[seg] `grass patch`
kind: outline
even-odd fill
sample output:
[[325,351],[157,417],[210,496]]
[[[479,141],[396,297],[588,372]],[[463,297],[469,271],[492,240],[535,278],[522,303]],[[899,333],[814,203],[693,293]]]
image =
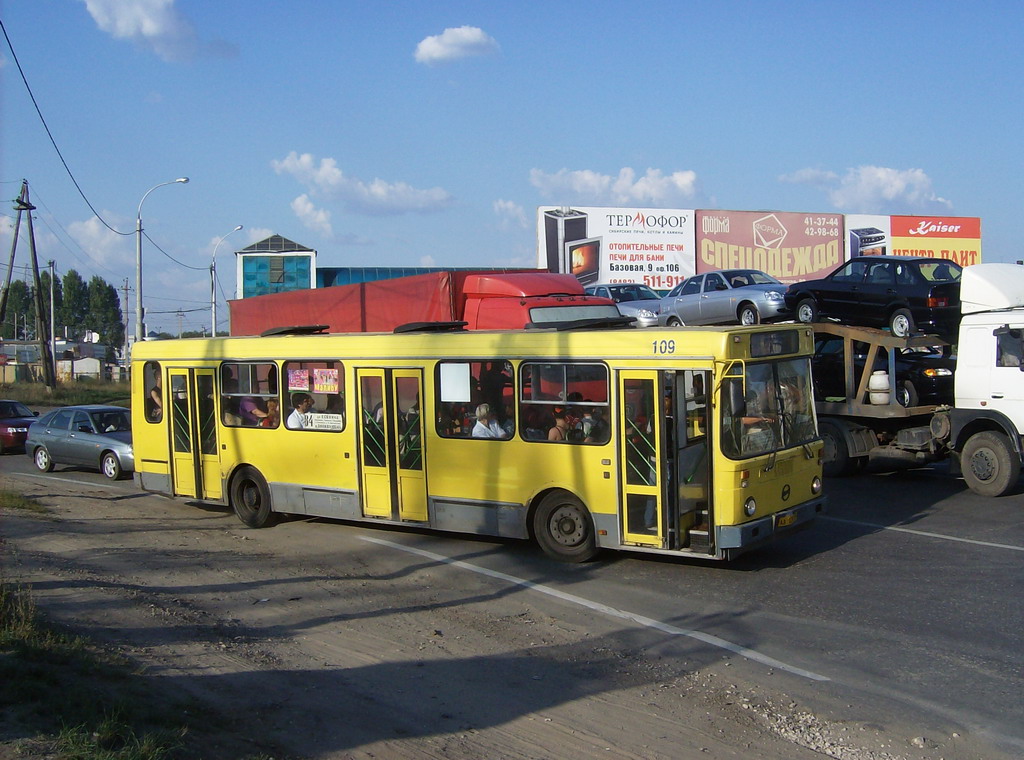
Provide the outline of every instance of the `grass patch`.
[[0,490],[0,508],[15,509],[38,513],[48,513],[48,509],[33,499],[18,493],[6,490]]
[[50,392],[42,383],[22,383],[0,384],[0,398],[18,400],[30,407],[41,406],[59,406],[83,404],[109,404],[130,407],[130,388],[128,383],[85,381],[80,380],[67,383],[61,383]]
[[59,631],[42,620],[29,592],[0,578],[0,736],[21,742],[24,749],[45,748],[46,756],[70,760],[157,760],[175,757],[186,736],[186,727],[171,723],[168,715],[182,715],[183,707],[152,699],[141,676],[133,672],[127,664],[91,645],[86,639]]

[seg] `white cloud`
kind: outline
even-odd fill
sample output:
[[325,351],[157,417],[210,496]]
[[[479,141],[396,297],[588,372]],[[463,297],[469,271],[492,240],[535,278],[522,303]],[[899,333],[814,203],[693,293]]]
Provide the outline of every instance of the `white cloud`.
[[120,235],[113,232],[94,216],[85,221],[69,223],[66,228],[68,233],[89,257],[93,261],[106,268],[115,270],[124,267],[130,267],[134,272],[135,262],[135,235]]
[[480,56],[496,52],[500,49],[497,41],[478,27],[462,26],[457,28],[446,28],[441,35],[428,36],[417,45],[414,57],[417,62],[429,65],[451,61],[472,56]]
[[508,229],[512,227],[518,227],[524,229],[528,229],[529,225],[525,212],[522,206],[512,201],[498,199],[493,204],[493,209],[499,220],[499,225],[501,229]]
[[644,176],[637,178],[633,168],[623,167],[617,176],[605,175],[589,170],[574,170],[563,169],[553,175],[538,169],[531,169],[529,181],[547,197],[556,197],[566,202],[581,204],[586,203],[620,205],[637,205],[644,204],[656,207],[670,207],[692,202],[698,195],[699,191],[696,172],[690,171],[678,171],[665,175],[660,170],[648,168]]
[[944,214],[952,210],[952,203],[936,194],[929,176],[921,169],[909,169],[903,170],[873,166],[862,166],[848,169],[842,177],[831,172],[819,170],[805,169],[780,177],[781,181],[805,184],[821,189],[837,210],[852,213],[924,214],[929,213]]
[[299,155],[293,150],[282,160],[272,160],[271,165],[278,174],[288,174],[307,187],[310,196],[319,198],[323,201],[337,201],[352,211],[376,215],[401,214],[412,212],[430,213],[448,207],[453,201],[452,195],[441,188],[419,189],[402,182],[389,182],[376,178],[369,182],[345,175],[333,158],[323,158],[318,163],[315,157],[307,153]]
[[329,238],[334,236],[330,220],[331,218],[330,212],[316,207],[310,200],[308,194],[303,194],[294,199],[291,204],[291,208],[306,227],[319,233]]
[[436,261],[433,256],[429,255],[425,255],[420,258],[419,265],[422,267],[436,267]]
[[191,60],[199,54],[221,57],[233,56],[237,52],[233,45],[219,40],[207,43],[200,43],[194,26],[175,6],[176,0],[81,0],[100,29],[115,38],[128,40],[170,62]]

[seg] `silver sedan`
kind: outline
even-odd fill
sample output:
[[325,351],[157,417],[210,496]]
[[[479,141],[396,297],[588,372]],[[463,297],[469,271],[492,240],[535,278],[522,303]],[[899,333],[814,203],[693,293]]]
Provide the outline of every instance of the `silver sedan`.
[[599,284],[587,286],[585,290],[587,294],[610,298],[615,301],[621,316],[633,317],[639,327],[653,327],[659,324],[658,315],[660,304],[660,296],[648,286],[637,283],[616,283],[612,284]]
[[658,323],[669,326],[738,323],[745,325],[753,325],[779,318],[781,309],[785,306],[784,295],[787,287],[772,276],[758,270],[723,270],[696,275],[685,280],[660,300]]
[[29,426],[25,450],[40,471],[50,472],[56,464],[78,465],[98,469],[108,478],[116,480],[134,471],[130,410],[123,407],[95,405],[62,407],[39,418]]

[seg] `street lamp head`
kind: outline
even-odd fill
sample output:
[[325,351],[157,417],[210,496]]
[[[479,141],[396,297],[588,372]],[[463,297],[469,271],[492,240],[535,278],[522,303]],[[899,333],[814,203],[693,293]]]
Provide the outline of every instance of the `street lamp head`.
[[232,231],[232,232],[241,230],[244,227],[241,225],[237,225]]
[[180,183],[188,183],[190,178],[186,177],[180,177],[182,178],[178,178],[173,182]]

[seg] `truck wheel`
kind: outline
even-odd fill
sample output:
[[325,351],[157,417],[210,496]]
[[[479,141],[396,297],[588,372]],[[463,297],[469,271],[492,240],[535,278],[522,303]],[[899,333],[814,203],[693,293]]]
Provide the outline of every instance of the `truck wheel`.
[[254,467],[246,466],[241,468],[231,481],[229,501],[239,520],[249,527],[260,528],[272,525],[276,519],[272,510],[270,490],[263,476]]
[[850,475],[865,467],[867,462],[867,457],[855,457],[851,456],[845,437],[839,427],[827,421],[821,421],[819,425],[819,432],[824,442],[823,459],[823,474],[828,477],[840,477]]
[[753,304],[745,303],[740,308],[738,314],[738,318],[741,325],[748,326],[760,324],[760,315],[757,309]]
[[564,562],[578,563],[590,560],[597,554],[596,538],[591,518],[584,504],[571,494],[561,491],[556,491],[545,496],[534,513],[533,526],[535,539],[543,551],[550,556]]
[[1007,436],[993,431],[985,431],[972,435],[964,446],[961,455],[961,466],[965,481],[972,491],[985,496],[1002,496],[1009,492],[1016,484],[1020,474],[1021,464],[1019,457],[1014,451]]
[[914,332],[915,327],[912,315],[908,309],[902,308],[894,311],[889,318],[889,327],[892,335],[903,338],[908,337]]
[[899,405],[906,408],[917,406],[919,402],[919,398],[915,387],[912,382],[908,380],[899,385],[896,390],[896,400]]
[[808,297],[800,300],[796,308],[796,312],[797,320],[802,323],[811,323],[817,321],[818,315],[818,308],[813,298]]

